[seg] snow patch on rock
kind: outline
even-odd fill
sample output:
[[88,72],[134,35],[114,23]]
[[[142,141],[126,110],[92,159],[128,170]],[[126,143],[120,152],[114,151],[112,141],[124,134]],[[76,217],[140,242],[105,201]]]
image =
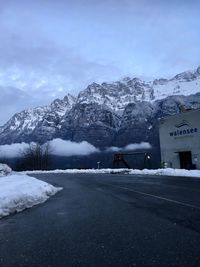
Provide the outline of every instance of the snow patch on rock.
[[4,164],[0,163],[0,178],[2,176],[6,176],[12,173],[12,169],[6,164]]

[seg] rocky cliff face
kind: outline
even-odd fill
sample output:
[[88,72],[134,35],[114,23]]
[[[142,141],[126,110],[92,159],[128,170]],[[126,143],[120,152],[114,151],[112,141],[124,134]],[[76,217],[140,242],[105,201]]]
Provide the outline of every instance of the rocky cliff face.
[[106,83],[99,84],[93,83],[80,93],[77,98],[67,95],[63,100],[57,99],[48,106],[29,109],[16,114],[3,126],[0,129],[0,144],[7,144],[19,142],[25,142],[36,141],[42,143],[55,138],[61,138],[66,140],[79,141],[85,140],[99,147],[104,147],[113,145],[122,146],[131,143],[145,141],[158,145],[158,118],[168,115],[172,115],[180,112],[180,106],[184,105],[187,108],[200,108],[200,66],[197,70],[190,72],[185,72],[177,75],[171,79],[161,79],[150,82],[146,82],[136,78],[132,79],[128,78],[110,84]]
[[200,93],[188,96],[170,96],[164,99],[153,102],[138,102],[129,104],[125,109],[121,121],[120,129],[119,129],[116,135],[115,141],[115,145],[122,146],[132,142],[137,142],[146,141],[156,146],[159,146],[158,124],[159,118],[180,113],[180,107],[184,106],[187,109],[196,109],[200,108]]

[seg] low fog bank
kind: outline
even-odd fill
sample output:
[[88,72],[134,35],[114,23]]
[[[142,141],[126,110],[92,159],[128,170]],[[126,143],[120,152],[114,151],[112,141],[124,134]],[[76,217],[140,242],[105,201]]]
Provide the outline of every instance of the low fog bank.
[[113,146],[106,149],[106,152],[124,152],[129,151],[142,150],[146,149],[147,150],[152,148],[151,144],[147,142],[143,142],[139,143],[136,143],[127,145],[124,147],[119,147]]
[[[61,139],[55,139],[53,140],[48,142],[48,144],[50,148],[49,152],[51,155],[64,156],[84,156],[89,155],[93,153],[98,153],[99,149],[95,147],[91,144],[85,141],[79,142],[66,141]],[[25,151],[31,146],[33,147],[37,145],[37,144],[33,142],[29,144],[25,143],[16,143],[9,145],[1,145],[0,148],[0,158],[12,158],[23,157],[23,152]],[[44,147],[47,143],[43,145]]]
[[28,144],[23,142],[21,143],[16,143],[9,145],[0,145],[0,158],[13,158],[22,157],[23,155],[23,151],[29,148],[29,145],[31,145],[35,143]]
[[[138,144],[130,144],[124,147],[112,147],[100,149],[85,141],[79,142],[65,141],[61,139],[55,139],[47,143],[50,147],[49,151],[48,166],[46,165],[40,168],[52,170],[55,169],[65,169],[76,168],[78,169],[97,168],[98,166],[97,162],[100,162],[100,168],[113,168],[114,153],[128,153],[125,155],[125,159],[131,168],[137,168],[142,169],[146,167],[144,164],[144,153],[148,151],[148,153],[151,157],[150,168],[155,168],[160,167],[160,152],[158,147],[153,147],[148,143],[142,142]],[[5,145],[0,146],[0,162],[6,163],[11,166],[15,170],[26,170],[30,169],[26,163],[22,164],[24,155],[23,151],[27,149],[31,146],[36,146],[35,142],[30,144],[23,143],[19,144]],[[125,167],[124,165],[120,163],[120,167]],[[36,167],[31,169],[37,169]],[[46,144],[42,145],[45,146]]]
[[63,156],[74,156],[78,155],[80,156],[84,156],[99,152],[99,149],[95,147],[91,144],[85,141],[83,141],[79,143],[70,141],[66,141],[61,139],[55,139],[49,142],[52,151],[51,152],[52,155]]
[[[63,140],[58,138],[50,141],[49,140],[48,144],[50,147],[49,153],[52,155],[60,156],[64,156],[68,157],[73,156],[85,156],[96,153],[103,152],[124,152],[129,151],[144,150],[148,150],[152,148],[152,147],[149,143],[145,142],[130,144],[124,147],[116,147],[114,146],[103,149],[96,148],[96,147],[86,141],[77,142],[73,142],[68,140]],[[30,146],[36,146],[36,143],[33,142],[29,144],[22,142],[24,143],[16,143],[9,145],[0,145],[0,158],[12,158],[23,157],[23,152],[27,150]]]

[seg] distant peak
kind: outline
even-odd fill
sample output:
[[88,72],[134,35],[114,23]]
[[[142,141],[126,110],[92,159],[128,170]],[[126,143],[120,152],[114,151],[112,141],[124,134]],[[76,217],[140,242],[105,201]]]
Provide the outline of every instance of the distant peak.
[[196,73],[200,75],[200,64],[197,68]]
[[76,99],[76,97],[75,97],[69,93],[62,99],[66,102],[69,101],[75,101]]
[[187,72],[183,72],[178,74],[171,79],[174,80],[183,80],[188,81],[192,80],[196,78],[195,73],[192,71],[185,71]]
[[128,77],[124,77],[122,80],[122,81],[127,82],[131,80],[131,78],[127,76]]
[[88,87],[94,87],[99,86],[99,84],[95,82],[91,83]]

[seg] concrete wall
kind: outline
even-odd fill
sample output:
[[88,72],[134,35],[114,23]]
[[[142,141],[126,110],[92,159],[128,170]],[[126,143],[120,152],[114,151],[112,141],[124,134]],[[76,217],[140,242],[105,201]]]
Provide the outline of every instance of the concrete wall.
[[180,168],[179,152],[187,151],[191,151],[192,155],[192,163],[196,165],[197,169],[200,169],[200,109],[196,110],[186,111],[176,115],[160,119],[159,124],[160,143],[161,151],[161,162],[168,162],[168,167],[176,168]]

